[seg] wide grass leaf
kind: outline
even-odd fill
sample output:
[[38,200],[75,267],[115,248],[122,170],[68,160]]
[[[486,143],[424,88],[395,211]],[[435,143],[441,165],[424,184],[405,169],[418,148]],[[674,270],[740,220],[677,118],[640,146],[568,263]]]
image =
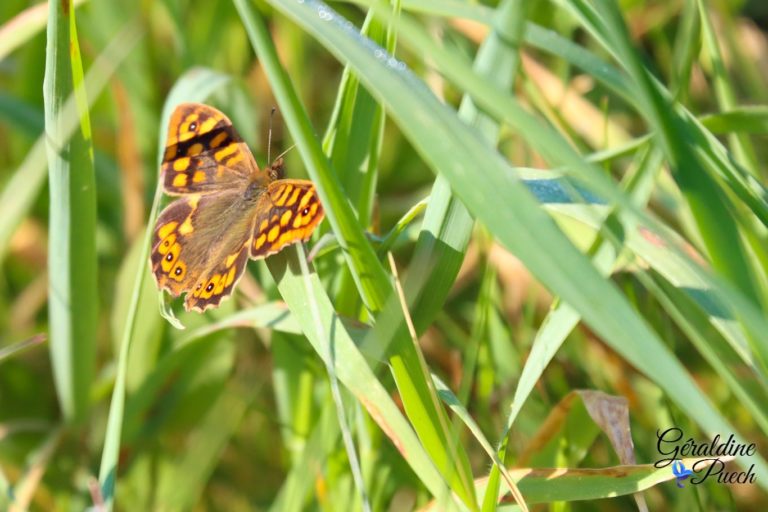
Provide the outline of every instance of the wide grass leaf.
[[[50,197],[49,230],[49,246],[52,251],[48,261],[49,279],[49,295],[50,347],[57,393],[64,416],[69,420],[83,419],[88,408],[90,388],[95,366],[97,323],[98,318],[96,236],[96,195],[90,122],[76,29],[74,4],[57,2],[49,11],[44,89],[45,117]],[[61,114],[69,94],[74,93],[80,127],[71,137],[67,136]]]

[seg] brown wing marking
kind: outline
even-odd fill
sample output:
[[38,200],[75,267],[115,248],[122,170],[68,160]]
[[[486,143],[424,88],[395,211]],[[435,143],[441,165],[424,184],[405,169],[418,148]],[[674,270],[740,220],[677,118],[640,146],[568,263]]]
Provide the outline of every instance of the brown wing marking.
[[242,276],[246,267],[249,257],[248,250],[250,239],[237,249],[221,258],[219,263],[202,275],[186,295],[184,305],[187,311],[193,310],[202,312],[211,307],[218,307],[222,300],[230,296],[234,288]]
[[166,147],[161,168],[164,191],[171,195],[180,195],[194,193],[208,193],[224,189],[230,189],[235,185],[245,186],[252,174],[260,172],[249,149],[226,115],[210,106],[194,103],[182,103],[176,107],[169,122]]
[[250,256],[256,260],[278,252],[288,245],[300,241],[307,241],[324,216],[324,211],[312,182],[305,180],[290,180],[284,179],[275,181],[269,184],[268,193],[261,197],[266,201],[270,204],[256,209],[260,213],[255,220]]

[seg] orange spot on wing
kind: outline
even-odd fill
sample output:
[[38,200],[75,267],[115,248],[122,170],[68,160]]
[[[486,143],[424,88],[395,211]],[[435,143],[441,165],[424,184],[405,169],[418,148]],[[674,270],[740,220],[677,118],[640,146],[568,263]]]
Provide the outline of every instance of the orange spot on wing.
[[233,142],[229,144],[222,149],[214,153],[214,157],[216,161],[221,162],[229,156],[233,154],[237,151],[237,144]]
[[280,225],[283,227],[287,226],[292,216],[292,211],[288,210],[283,213],[283,214],[280,219]]
[[218,283],[213,292],[213,293],[218,295],[222,293],[226,285],[226,280],[227,276],[221,274],[217,276],[218,278]]
[[179,223],[174,221],[165,224],[160,227],[157,232],[159,240],[163,240],[170,234],[175,230]]
[[286,201],[285,206],[291,206],[296,203],[301,192],[301,189],[297,188],[298,189],[295,189],[291,197]]
[[237,153],[226,161],[227,166],[232,166],[243,161],[244,160],[244,156],[243,152],[237,152]]
[[206,285],[201,291],[200,296],[205,299],[210,298],[214,293],[219,281],[220,277],[219,275],[213,275],[210,279]]
[[225,266],[229,268],[230,267],[231,267],[240,253],[240,251],[233,253],[228,256],[225,262]]
[[190,130],[191,123],[198,121],[199,115],[195,113],[188,115],[185,120],[180,126],[179,141],[184,141],[192,139],[196,135],[196,131]]
[[199,133],[207,133],[211,131],[218,124],[219,120],[215,117],[210,117],[204,121],[198,129]]
[[174,264],[178,258],[181,248],[180,243],[174,243],[166,254],[161,261],[161,265],[162,269],[166,272],[170,272],[171,268],[173,268]]
[[175,144],[167,147],[165,151],[164,157],[164,161],[169,161],[175,158],[177,154],[177,147]]
[[225,287],[227,287],[231,285],[234,281],[235,276],[236,272],[236,267],[231,267],[226,277],[225,283]]
[[298,209],[302,209],[307,206],[307,205],[314,195],[313,189],[309,189],[304,195],[301,199]]
[[178,172],[184,171],[189,167],[190,161],[190,157],[181,157],[173,161],[173,169]]
[[195,183],[200,183],[206,181],[206,173],[203,171],[196,171],[193,176],[192,181]]
[[305,216],[303,224],[306,225],[310,223],[314,218],[317,212],[318,207],[318,203],[314,203],[310,208],[310,209],[309,213]]
[[200,154],[204,149],[203,145],[200,143],[196,143],[192,145],[188,148],[187,155],[189,156],[196,156]]
[[158,248],[158,252],[162,255],[166,255],[169,251],[172,246],[175,242],[176,238],[175,233],[165,238]]
[[303,230],[292,230],[287,232],[286,232],[281,235],[279,241],[275,246],[283,247],[296,241],[302,239]]
[[279,196],[275,199],[274,204],[278,206],[283,206],[288,197],[288,196],[293,188],[292,184],[287,184],[278,191],[277,196]]
[[186,187],[187,183],[187,175],[185,174],[180,174],[182,173],[175,175],[173,180],[172,185],[177,188],[182,188]]
[[277,238],[280,232],[280,228],[278,225],[274,225],[270,230],[267,236],[267,240],[270,242],[274,242]]
[[193,232],[194,228],[191,221],[191,215],[190,215],[179,228],[179,233],[183,235],[187,235]]
[[170,277],[179,282],[182,281],[186,273],[186,265],[179,260],[170,272]]
[[262,233],[256,240],[254,244],[254,246],[255,250],[259,250],[264,244],[266,240],[266,234]]
[[211,148],[216,148],[220,146],[228,137],[227,133],[222,131],[222,132],[217,135],[211,140],[210,145]]

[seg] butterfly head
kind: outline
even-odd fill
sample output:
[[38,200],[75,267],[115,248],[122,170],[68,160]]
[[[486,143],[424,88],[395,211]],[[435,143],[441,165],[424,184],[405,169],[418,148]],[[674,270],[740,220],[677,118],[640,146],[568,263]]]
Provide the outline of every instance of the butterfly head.
[[284,160],[282,157],[278,157],[271,165],[267,167],[266,172],[270,179],[270,181],[274,181],[280,179],[284,179],[285,175],[285,171]]

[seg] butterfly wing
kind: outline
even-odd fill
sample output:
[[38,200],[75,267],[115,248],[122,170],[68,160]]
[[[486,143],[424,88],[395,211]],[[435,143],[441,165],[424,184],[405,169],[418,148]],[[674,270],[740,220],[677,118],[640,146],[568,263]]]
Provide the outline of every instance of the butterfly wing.
[[251,258],[257,259],[265,257],[278,252],[286,246],[297,241],[306,241],[311,235],[324,216],[324,211],[312,182],[305,180],[296,180],[280,179],[269,184],[266,194],[260,197],[261,204],[256,209],[256,216],[250,252]]
[[[222,190],[227,190],[250,179],[252,175],[259,173],[259,169],[249,149],[232,125],[231,121],[221,112],[213,107],[196,103],[182,103],[174,110],[169,123],[165,153],[161,167],[164,190],[168,195],[178,195],[199,193],[204,194]],[[267,178],[264,174],[265,186]]]
[[158,218],[154,232],[151,256],[152,270],[159,288],[168,290],[174,297],[186,292],[185,308],[203,311],[208,307],[216,306],[225,298],[229,296],[244,271],[248,258],[254,215],[254,204],[245,200],[241,192],[236,190],[205,195],[197,194],[182,197],[168,205]]
[[250,239],[242,241],[237,240],[218,258],[212,266],[202,273],[192,288],[186,295],[184,305],[187,311],[193,310],[203,312],[210,307],[217,307],[223,299],[229,297],[243,274],[248,260]]

